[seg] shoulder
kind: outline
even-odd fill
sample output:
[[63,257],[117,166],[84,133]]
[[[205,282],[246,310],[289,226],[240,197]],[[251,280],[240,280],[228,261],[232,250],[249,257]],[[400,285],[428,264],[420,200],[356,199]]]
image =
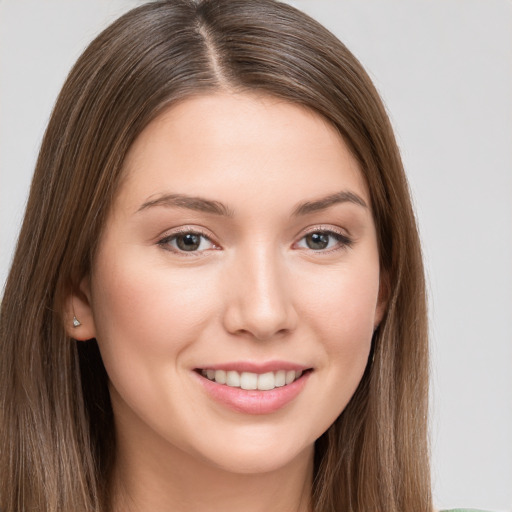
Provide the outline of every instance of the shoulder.
[[479,509],[467,509],[457,508],[459,509],[454,509],[444,510],[438,511],[441,512],[487,512]]

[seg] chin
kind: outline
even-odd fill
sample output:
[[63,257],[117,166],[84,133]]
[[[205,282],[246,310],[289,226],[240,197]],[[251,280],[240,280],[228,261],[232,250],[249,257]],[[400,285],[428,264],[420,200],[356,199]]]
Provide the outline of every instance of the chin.
[[297,460],[302,460],[307,461],[313,453],[313,447],[297,453],[280,454],[277,456],[274,454],[261,453],[256,456],[247,456],[244,454],[233,453],[234,456],[225,457],[220,460],[211,461],[214,466],[227,472],[242,475],[251,475],[271,473],[284,470],[291,465],[297,464]]
[[[203,461],[210,465],[231,473],[242,474],[260,474],[278,471],[298,462],[311,460],[314,452],[314,441],[306,443],[304,439],[299,439],[289,435],[284,439],[282,435],[256,434],[247,434],[246,439],[234,439],[234,436],[226,436],[224,442],[212,439],[201,453],[197,453]],[[301,428],[297,424],[297,429]]]

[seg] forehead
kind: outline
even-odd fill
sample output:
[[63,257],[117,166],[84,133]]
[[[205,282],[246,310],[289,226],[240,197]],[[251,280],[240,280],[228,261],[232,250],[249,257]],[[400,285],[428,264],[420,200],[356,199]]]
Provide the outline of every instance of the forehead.
[[184,192],[208,196],[237,191],[236,199],[250,198],[258,194],[260,200],[275,198],[271,191],[278,190],[291,200],[302,200],[304,195],[321,195],[336,189],[352,188],[369,203],[365,182],[358,164],[336,129],[322,117],[303,107],[272,97],[245,93],[239,94],[217,93],[192,97],[170,107],[149,124],[132,145],[125,161],[125,177],[121,192],[129,202],[136,202],[159,193]]

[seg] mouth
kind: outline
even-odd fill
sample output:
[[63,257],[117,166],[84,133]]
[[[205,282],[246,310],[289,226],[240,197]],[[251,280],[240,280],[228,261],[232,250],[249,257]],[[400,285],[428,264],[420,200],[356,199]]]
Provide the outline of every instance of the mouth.
[[279,388],[283,388],[292,384],[308,373],[312,371],[311,368],[303,370],[282,369],[260,373],[245,371],[240,372],[235,370],[205,368],[207,369],[196,369],[195,371],[205,378],[218,384],[233,388],[238,388],[244,390],[270,391]]
[[305,388],[314,369],[306,366],[285,361],[269,361],[262,363],[241,361],[212,365],[206,364],[202,367],[195,368],[194,373],[206,394],[210,398],[216,403],[240,413],[252,415],[271,414],[283,409],[289,404],[295,401]]

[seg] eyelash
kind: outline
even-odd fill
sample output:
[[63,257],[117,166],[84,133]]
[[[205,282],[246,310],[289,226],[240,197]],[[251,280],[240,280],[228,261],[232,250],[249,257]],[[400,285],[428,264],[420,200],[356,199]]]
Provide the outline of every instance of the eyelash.
[[[167,235],[156,243],[165,250],[184,256],[198,256],[205,252],[208,248],[201,251],[194,250],[190,251],[181,250],[170,246],[170,242],[176,241],[179,236],[187,235],[198,236],[210,242],[214,249],[219,249],[216,243],[212,240],[210,236],[200,230],[185,228],[171,234]],[[317,227],[303,235],[294,245],[304,240],[308,236],[316,234],[326,235],[335,239],[337,243],[336,247],[328,249],[313,249],[306,247],[305,249],[320,254],[330,253],[349,248],[353,245],[353,240],[343,233],[335,231],[331,228],[327,228]]]
[[300,242],[310,235],[317,234],[326,235],[335,239],[337,243],[336,247],[328,249],[316,249],[306,248],[306,249],[314,252],[320,254],[327,254],[352,247],[354,241],[346,235],[338,231],[333,230],[332,228],[322,227],[315,227],[315,228],[305,233],[296,243]]
[[171,247],[169,242],[176,241],[179,236],[189,235],[198,236],[209,241],[213,246],[214,248],[218,249],[218,246],[212,240],[210,236],[200,230],[189,228],[183,228],[171,234],[167,235],[158,241],[157,244],[163,248],[163,249],[186,257],[191,256],[196,256],[200,255],[205,251],[186,251]]

